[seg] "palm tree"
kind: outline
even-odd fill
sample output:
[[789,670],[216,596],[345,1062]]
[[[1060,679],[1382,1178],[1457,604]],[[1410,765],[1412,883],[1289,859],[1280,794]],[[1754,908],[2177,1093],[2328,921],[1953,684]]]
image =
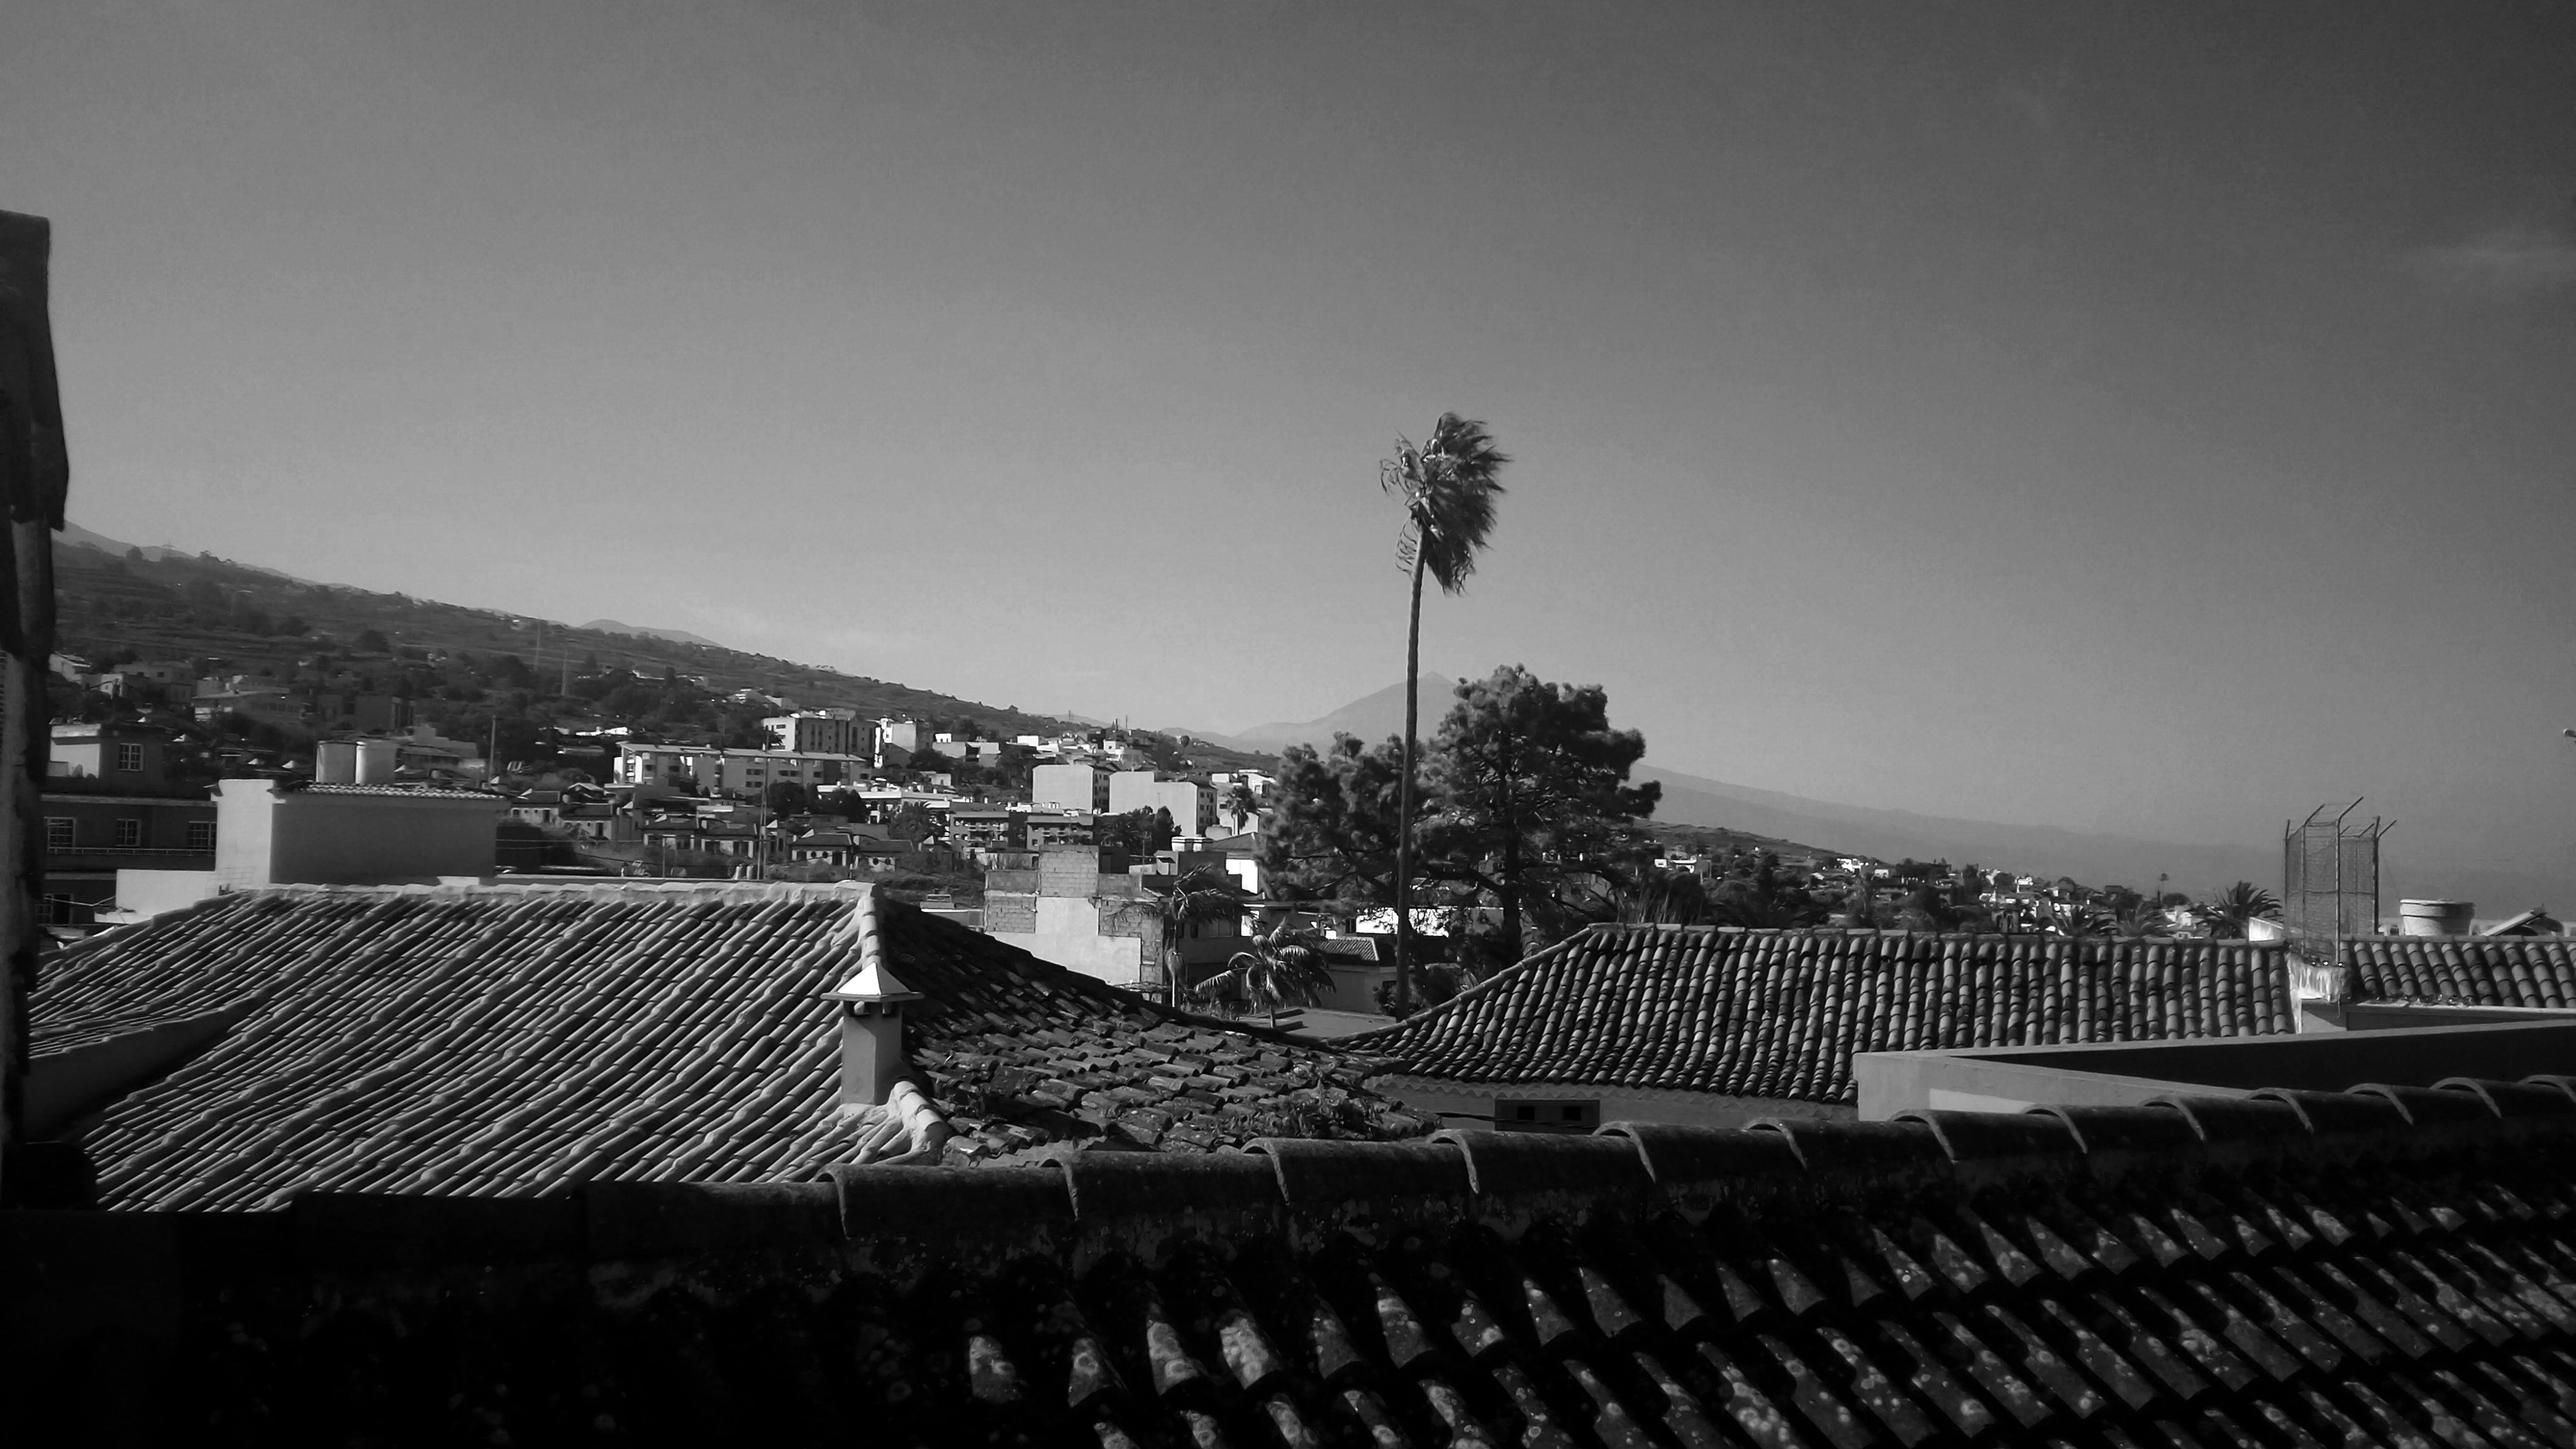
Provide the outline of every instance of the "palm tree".
[[1251,1009],[1266,1012],[1275,1028],[1277,1010],[1284,1004],[1310,1005],[1332,989],[1333,979],[1313,933],[1284,923],[1254,937],[1252,949],[1233,954],[1223,972],[1194,987],[1193,994],[1204,1000],[1243,999]]
[[2280,911],[2279,902],[2271,893],[2244,880],[2240,880],[2205,903],[2204,909],[2211,918],[2211,935],[2219,939],[2243,939],[2247,934],[2250,921],[2259,918],[2276,918]]
[[1407,512],[1410,598],[1397,846],[1393,888],[1396,922],[1395,1002],[1400,1012],[1410,1004],[1408,979],[1412,931],[1408,912],[1418,725],[1419,631],[1423,579],[1427,572],[1450,596],[1462,592],[1495,522],[1495,502],[1505,491],[1495,477],[1509,459],[1497,448],[1482,422],[1445,411],[1420,447],[1399,437],[1398,456],[1381,462],[1381,486],[1402,500]]
[[1165,1003],[1178,1008],[1182,999],[1181,970],[1181,943],[1190,925],[1206,921],[1235,919],[1250,896],[1225,869],[1217,866],[1199,866],[1177,877],[1156,904],[1161,922]]
[[2122,937],[2143,939],[2168,937],[2172,934],[2172,926],[2162,906],[2152,899],[2142,898],[2126,908],[2115,913],[2109,928],[2111,934]]
[[2111,933],[2112,918],[2099,907],[2086,902],[2077,901],[2064,904],[2050,925],[2050,933],[2072,939],[2103,937]]

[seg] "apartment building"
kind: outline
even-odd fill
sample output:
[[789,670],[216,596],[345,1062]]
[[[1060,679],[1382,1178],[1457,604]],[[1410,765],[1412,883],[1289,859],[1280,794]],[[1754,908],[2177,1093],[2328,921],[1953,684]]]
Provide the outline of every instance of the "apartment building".
[[775,750],[790,753],[874,756],[876,722],[859,718],[855,709],[833,707],[798,711],[764,719],[762,723],[772,736]]
[[616,778],[623,783],[692,786],[713,794],[743,797],[759,796],[772,784],[791,781],[811,790],[865,777],[870,767],[868,757],[853,753],[740,749],[627,743],[621,745]]

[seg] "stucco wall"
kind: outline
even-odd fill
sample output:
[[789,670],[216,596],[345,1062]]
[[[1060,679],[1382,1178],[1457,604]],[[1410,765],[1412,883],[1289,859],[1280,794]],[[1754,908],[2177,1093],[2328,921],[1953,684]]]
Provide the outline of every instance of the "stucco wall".
[[[989,930],[991,938],[1046,960],[1122,988],[1135,989],[1140,977],[1139,942],[1132,938],[1102,937],[1091,931],[1051,931],[1043,930],[1027,932]],[[1042,901],[1041,906],[1059,903]]]
[[489,800],[389,795],[348,795],[306,791],[280,792],[267,780],[225,780],[219,800],[215,876],[218,887],[248,887],[271,884],[380,884],[492,875],[496,862],[497,825],[506,803],[497,796]]

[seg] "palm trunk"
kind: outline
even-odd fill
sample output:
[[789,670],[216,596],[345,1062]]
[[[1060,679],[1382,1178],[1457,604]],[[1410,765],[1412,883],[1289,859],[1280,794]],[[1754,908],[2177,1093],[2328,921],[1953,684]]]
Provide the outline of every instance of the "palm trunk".
[[1425,548],[1427,544],[1418,527],[1412,576],[1405,687],[1405,719],[1402,745],[1394,893],[1396,944],[1394,1007],[1397,1016],[1408,1014],[1411,1002],[1412,931],[1408,914],[1418,711],[1418,682],[1419,626]]

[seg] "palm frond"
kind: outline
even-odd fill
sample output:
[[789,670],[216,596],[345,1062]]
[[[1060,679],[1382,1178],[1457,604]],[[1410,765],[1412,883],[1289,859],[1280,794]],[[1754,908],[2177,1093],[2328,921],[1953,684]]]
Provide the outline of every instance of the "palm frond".
[[1403,498],[1417,535],[1423,570],[1448,594],[1461,593],[1496,522],[1496,501],[1505,492],[1496,475],[1511,460],[1499,450],[1483,422],[1444,412],[1422,446],[1399,438],[1398,455],[1382,473],[1382,485]]

